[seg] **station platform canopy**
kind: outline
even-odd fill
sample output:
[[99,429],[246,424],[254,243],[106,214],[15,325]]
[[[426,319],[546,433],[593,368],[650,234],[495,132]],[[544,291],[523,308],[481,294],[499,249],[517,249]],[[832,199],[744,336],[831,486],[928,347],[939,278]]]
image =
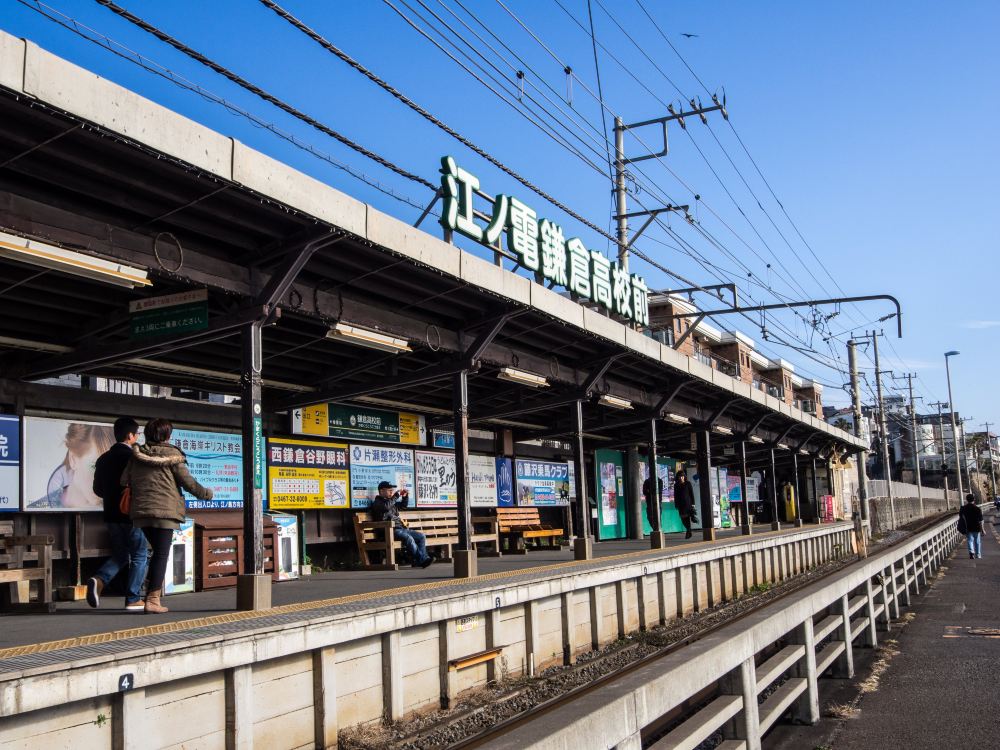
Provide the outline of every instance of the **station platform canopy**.
[[[515,440],[557,439],[574,431],[576,402],[584,402],[584,438],[597,448],[647,443],[650,421],[659,418],[661,451],[689,451],[693,429],[714,429],[721,443],[738,439],[825,456],[864,449],[859,439],[742,382],[693,360],[606,313],[393,218],[273,159],[42,50],[34,44],[0,33],[0,320],[0,375],[8,382],[27,382],[74,372],[223,393],[240,394],[242,328],[264,319],[262,372],[264,410],[288,413],[313,403],[346,402],[409,410],[427,415],[430,426],[450,427],[453,413],[453,373],[467,370],[470,426],[512,430]],[[198,314],[151,333],[135,326],[140,301],[193,291]]]

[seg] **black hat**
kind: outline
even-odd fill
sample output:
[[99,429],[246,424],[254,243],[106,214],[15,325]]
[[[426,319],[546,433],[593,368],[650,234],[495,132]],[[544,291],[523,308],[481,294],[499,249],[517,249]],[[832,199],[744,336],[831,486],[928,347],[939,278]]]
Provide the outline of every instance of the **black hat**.
[[387,481],[381,481],[378,486],[378,490],[387,489],[395,489],[396,485],[391,482]]

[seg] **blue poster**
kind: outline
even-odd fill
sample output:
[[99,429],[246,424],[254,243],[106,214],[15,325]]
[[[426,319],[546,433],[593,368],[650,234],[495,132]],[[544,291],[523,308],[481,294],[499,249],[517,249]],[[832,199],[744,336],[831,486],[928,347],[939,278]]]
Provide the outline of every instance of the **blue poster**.
[[416,508],[416,499],[414,495],[414,453],[411,449],[386,446],[352,445],[350,447],[350,491],[352,508],[367,508],[378,494],[378,484],[383,481],[388,481],[396,485],[399,491],[405,490],[410,493],[410,508]]
[[18,510],[20,501],[20,428],[18,416],[0,416],[0,512]]
[[517,506],[538,506],[567,505],[569,501],[569,472],[567,463],[524,459],[516,459]]
[[242,436],[237,434],[185,430],[174,430],[170,442],[186,453],[188,466],[193,477],[201,484],[213,490],[214,496],[212,501],[202,501],[183,491],[187,509],[241,509],[243,505],[242,450]]
[[498,507],[512,507],[515,505],[514,498],[514,486],[512,468],[512,462],[510,458],[498,457],[496,461],[497,491]]
[[455,448],[455,436],[454,431],[434,430],[432,431],[433,441],[433,447],[454,450]]

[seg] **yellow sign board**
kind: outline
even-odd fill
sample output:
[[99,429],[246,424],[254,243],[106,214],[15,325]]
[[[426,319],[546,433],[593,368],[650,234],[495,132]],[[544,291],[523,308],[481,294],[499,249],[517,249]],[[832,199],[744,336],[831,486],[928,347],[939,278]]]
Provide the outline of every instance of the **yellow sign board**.
[[349,453],[347,444],[291,439],[275,438],[268,440],[268,490],[269,508],[277,510],[289,510],[343,508],[350,508],[349,483]]

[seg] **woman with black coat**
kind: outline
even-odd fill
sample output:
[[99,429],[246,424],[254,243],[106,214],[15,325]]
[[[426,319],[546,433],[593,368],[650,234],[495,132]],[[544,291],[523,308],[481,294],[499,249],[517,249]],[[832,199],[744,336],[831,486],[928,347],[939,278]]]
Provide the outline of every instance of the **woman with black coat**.
[[686,531],[685,540],[692,537],[691,525],[693,517],[696,517],[695,508],[695,499],[692,486],[687,480],[686,470],[682,469],[676,473],[674,485],[674,502]]

